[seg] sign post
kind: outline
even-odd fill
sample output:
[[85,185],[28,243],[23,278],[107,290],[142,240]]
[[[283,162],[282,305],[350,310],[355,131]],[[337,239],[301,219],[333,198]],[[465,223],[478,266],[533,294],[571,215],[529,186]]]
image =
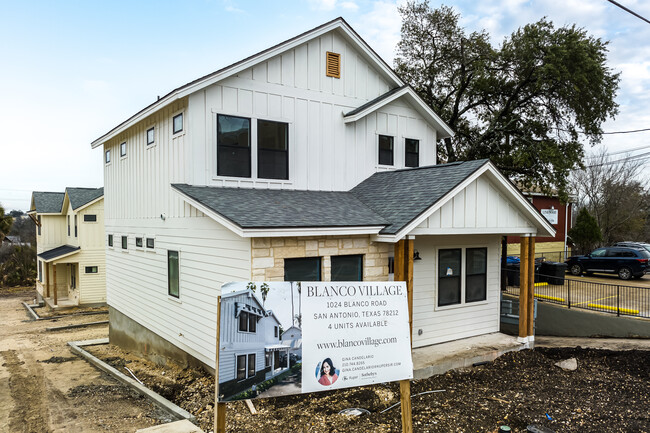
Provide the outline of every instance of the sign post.
[[221,304],[221,296],[218,296],[217,301],[216,346],[215,380],[215,398],[214,421],[214,433],[225,433],[226,431],[225,419],[226,413],[226,403],[220,402],[219,395],[219,363],[220,341]]
[[[413,271],[414,239],[405,239],[398,242],[395,246],[395,254],[394,271],[395,281],[405,281],[407,290],[408,308],[410,350],[412,347],[412,321],[413,299]],[[402,428],[402,433],[413,433],[412,420],[411,392],[409,379],[400,381],[400,393]]]

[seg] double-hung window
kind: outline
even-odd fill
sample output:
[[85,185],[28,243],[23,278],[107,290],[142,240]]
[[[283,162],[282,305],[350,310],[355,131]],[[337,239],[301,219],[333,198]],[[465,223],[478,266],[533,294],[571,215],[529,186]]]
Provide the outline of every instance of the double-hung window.
[[241,311],[239,315],[238,330],[242,332],[256,333],[257,316],[253,314],[243,311]]
[[378,146],[379,156],[378,163],[381,165],[394,165],[394,137],[385,135],[379,135],[378,140]]
[[405,141],[405,167],[419,167],[419,140],[406,138]]
[[289,180],[288,165],[288,123],[283,123],[264,120],[258,120],[257,125],[258,178],[269,179],[280,179]]
[[246,354],[244,355],[237,355],[237,380],[243,380],[255,376],[255,370],[256,354]]
[[487,300],[487,247],[463,248],[442,249],[438,250],[438,296],[437,305],[441,307],[483,301]]

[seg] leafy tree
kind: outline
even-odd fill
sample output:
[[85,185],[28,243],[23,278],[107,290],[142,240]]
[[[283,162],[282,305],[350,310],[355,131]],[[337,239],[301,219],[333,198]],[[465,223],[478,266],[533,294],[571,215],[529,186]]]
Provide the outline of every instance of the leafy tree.
[[[14,217],[14,219],[9,235],[16,236],[20,238],[21,242],[28,243],[31,245],[36,245],[36,226],[34,222],[31,218],[27,217],[19,217]],[[11,215],[12,214],[17,211],[11,211]]]
[[445,140],[439,148],[440,161],[450,161],[489,158],[514,181],[525,187],[538,186],[547,192],[555,188],[563,199],[567,198],[567,179],[571,170],[580,166],[584,151],[580,138],[582,134],[593,144],[600,141],[602,133],[601,125],[608,118],[615,115],[618,109],[614,99],[620,77],[606,66],[607,43],[590,36],[582,29],[572,26],[557,28],[546,19],[524,26],[505,39],[500,47],[492,47],[486,31],[467,33],[459,24],[460,16],[449,7],[434,9],[426,1],[408,3],[399,9],[402,16],[401,40],[397,46],[396,70],[447,123],[456,132],[456,136]]
[[0,204],[0,244],[9,233],[11,229],[13,223],[13,219],[10,215],[6,215],[4,209]]
[[596,244],[602,240],[601,231],[595,218],[591,215],[587,209],[583,207],[579,212],[574,227],[569,230],[568,234],[572,241],[578,248],[580,252],[585,253],[591,251]]
[[36,276],[36,248],[28,246],[11,246],[8,252],[9,253],[5,260],[0,261],[0,286],[11,286],[30,285],[34,283]]

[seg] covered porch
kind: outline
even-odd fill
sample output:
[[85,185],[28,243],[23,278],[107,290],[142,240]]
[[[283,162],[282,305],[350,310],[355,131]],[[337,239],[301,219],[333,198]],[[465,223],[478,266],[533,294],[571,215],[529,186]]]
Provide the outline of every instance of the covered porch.
[[269,379],[285,371],[289,368],[289,352],[290,346],[279,344],[274,345],[265,346],[265,360],[266,368],[269,369],[266,374],[266,379]]
[[78,288],[79,272],[79,265],[77,261],[74,261],[74,256],[82,250],[77,246],[64,245],[44,252],[38,255],[39,277],[36,287],[39,294],[43,301],[49,308],[56,309],[69,308],[77,306],[79,301],[78,296],[73,295]]

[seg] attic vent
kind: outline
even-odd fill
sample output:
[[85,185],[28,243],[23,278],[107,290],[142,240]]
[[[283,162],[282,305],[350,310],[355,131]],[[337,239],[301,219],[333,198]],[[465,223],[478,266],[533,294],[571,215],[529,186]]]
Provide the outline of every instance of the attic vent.
[[326,76],[336,78],[340,78],[340,54],[331,52],[326,52]]

